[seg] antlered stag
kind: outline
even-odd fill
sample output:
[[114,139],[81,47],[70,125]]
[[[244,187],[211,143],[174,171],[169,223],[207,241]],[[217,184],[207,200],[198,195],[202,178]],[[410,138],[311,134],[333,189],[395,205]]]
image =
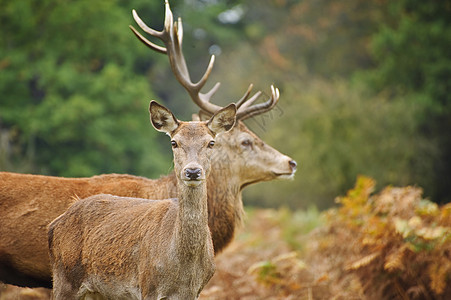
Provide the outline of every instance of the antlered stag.
[[205,180],[210,173],[210,157],[214,147],[216,135],[231,129],[235,122],[236,106],[232,104],[216,113],[208,122],[182,122],[177,120],[169,110],[153,101],[150,106],[151,121],[156,130],[170,134],[174,160],[174,167],[178,191],[178,199],[172,199],[153,201],[145,199],[104,195],[97,195],[78,201],[63,214],[50,224],[48,237],[54,284],[54,298],[63,300],[82,299],[91,293],[108,299],[196,299],[205,285],[213,275],[215,269],[213,245],[208,225],[207,196],[207,184]]
[[[135,176],[113,174],[96,176],[88,178],[68,178],[0,172],[0,280],[6,283],[31,287],[39,286],[52,287],[47,245],[46,230],[49,223],[58,216],[65,212],[68,207],[78,199],[104,193],[122,196],[156,199],[176,197],[177,191],[175,172],[155,180]],[[242,198],[241,191],[248,185],[259,182],[292,177],[296,170],[296,162],[266,144],[244,125],[242,120],[271,110],[279,99],[278,89],[273,88],[268,102],[257,104],[251,104],[261,95],[260,91],[250,98],[252,84],[245,94],[237,103],[237,121],[233,129],[217,137],[215,149],[211,159],[212,168],[207,183],[209,222],[215,253],[219,252],[230,243],[243,217]],[[209,92],[205,94],[200,93],[199,83],[205,83],[213,65],[211,62],[206,73],[194,89],[189,86],[190,79],[181,48],[182,32],[180,19],[174,27],[171,11],[167,3],[164,33],[171,42],[165,42],[168,48],[160,47],[160,51],[167,54],[174,73],[204,114],[212,116],[219,108],[208,101],[219,86],[219,83]],[[152,44],[134,30],[140,39],[148,45]],[[134,12],[135,18],[140,25],[146,27]],[[229,178],[225,183],[223,178]]]

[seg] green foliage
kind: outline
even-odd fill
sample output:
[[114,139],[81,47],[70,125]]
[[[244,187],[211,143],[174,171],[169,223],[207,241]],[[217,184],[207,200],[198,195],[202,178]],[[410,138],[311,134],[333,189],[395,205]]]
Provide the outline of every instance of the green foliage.
[[[58,1],[32,1],[12,2],[3,3],[0,15],[2,26],[0,73],[0,89],[2,97],[0,104],[0,125],[6,140],[3,152],[4,164],[1,169],[16,170],[66,176],[86,176],[106,172],[129,172],[155,176],[165,170],[164,156],[156,145],[156,134],[149,124],[147,111],[148,103],[152,95],[145,78],[134,73],[134,65],[139,57],[134,38],[128,29],[130,9],[126,11],[116,1]],[[22,161],[30,161],[29,165],[23,169]]]
[[305,238],[309,232],[322,225],[324,221],[321,217],[319,212],[316,206],[311,206],[305,210],[299,210],[293,211],[285,207],[280,208],[277,216],[277,222],[281,229],[281,238],[294,250],[299,251],[303,251],[307,242]]
[[[343,81],[310,80],[308,85],[294,81],[288,82],[279,105],[280,110],[264,118],[255,117],[255,121],[248,121],[249,125],[262,135],[263,139],[281,151],[287,153],[297,161],[299,165],[294,181],[266,183],[245,191],[248,201],[258,201],[269,206],[276,202],[296,207],[306,207],[313,203],[321,208],[331,207],[337,191],[344,192],[353,182],[355,177],[360,174],[370,175],[378,180],[381,185],[393,184],[404,185],[414,182],[430,184],[428,175],[434,172],[431,167],[435,152],[427,140],[417,135],[418,129],[416,122],[420,107],[409,105],[408,99],[399,99],[395,101],[388,101],[382,96],[373,96],[362,87],[353,86]],[[265,131],[255,125],[258,121],[260,125],[266,122]]]
[[381,26],[378,32],[372,40],[372,53],[378,66],[373,73],[378,88],[397,88],[404,92],[417,92],[424,93],[429,98],[431,109],[441,111],[446,107],[449,107],[451,84],[448,79],[451,75],[451,55],[449,50],[451,46],[451,22],[448,17],[451,12],[451,4],[440,1],[423,2],[407,0],[388,3],[388,23]]
[[[268,143],[297,160],[299,166],[294,183],[268,183],[248,190],[245,198],[252,204],[261,203],[266,206],[287,205],[294,207],[307,207],[312,202],[322,208],[331,206],[334,195],[348,190],[357,174],[365,174],[375,178],[381,186],[416,184],[425,188],[425,193],[440,202],[446,202],[451,194],[450,137],[449,91],[450,45],[449,5],[440,1],[425,2],[411,1],[380,2],[356,1],[342,3],[323,1],[271,1],[268,5],[277,10],[290,11],[277,21],[278,12],[265,28],[265,33],[257,45],[239,48],[239,56],[249,56],[257,52],[258,58],[253,62],[240,58],[234,63],[227,62],[235,71],[232,76],[239,77],[232,86],[238,86],[240,78],[257,78],[267,86],[274,82],[281,90],[280,109],[248,122]],[[269,71],[258,72],[262,67]]]
[[451,135],[449,134],[451,126],[451,55],[451,22],[449,16],[451,12],[451,6],[449,1],[431,1],[402,0],[387,3],[386,8],[385,22],[379,26],[379,30],[374,34],[371,43],[371,53],[376,65],[366,73],[369,85],[377,91],[383,90],[391,99],[400,96],[410,99],[411,105],[420,105],[423,111],[418,115],[419,135],[426,138],[438,152],[430,166],[435,170],[428,175],[432,182],[417,182],[424,186],[426,192],[438,201],[444,203],[450,201],[451,189],[449,183],[451,179]]
[[275,284],[282,282],[281,278],[281,274],[277,271],[277,267],[273,262],[269,261],[265,261],[255,264],[253,267],[250,271],[250,273],[255,273],[257,278],[257,281],[259,281],[266,285],[270,285]]
[[298,258],[297,252],[288,252],[266,261],[257,262],[248,269],[248,273],[255,276],[257,282],[276,291],[281,296],[294,295],[299,294],[303,287],[300,283],[297,275],[306,269],[306,264]]

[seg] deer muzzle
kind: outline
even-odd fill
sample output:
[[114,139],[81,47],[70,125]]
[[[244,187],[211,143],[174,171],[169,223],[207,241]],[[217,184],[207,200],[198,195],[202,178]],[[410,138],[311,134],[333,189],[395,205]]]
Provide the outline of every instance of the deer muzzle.
[[201,167],[199,166],[190,166],[184,168],[181,175],[182,175],[183,182],[189,186],[196,186],[201,183],[202,180],[205,179],[204,173]]

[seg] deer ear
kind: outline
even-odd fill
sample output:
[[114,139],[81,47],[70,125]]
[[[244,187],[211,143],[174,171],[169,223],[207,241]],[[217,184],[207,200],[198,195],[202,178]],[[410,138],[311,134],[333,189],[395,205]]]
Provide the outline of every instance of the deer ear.
[[236,105],[233,103],[215,113],[207,123],[208,128],[216,135],[220,133],[226,132],[232,129],[235,124],[236,120]]
[[178,128],[179,124],[178,120],[175,117],[170,110],[163,106],[157,103],[156,101],[152,100],[149,107],[150,117],[150,121],[153,126],[157,131],[164,132],[170,134]]
[[205,112],[206,111],[200,110],[198,114],[200,120],[203,121],[208,121],[211,117],[212,115]]

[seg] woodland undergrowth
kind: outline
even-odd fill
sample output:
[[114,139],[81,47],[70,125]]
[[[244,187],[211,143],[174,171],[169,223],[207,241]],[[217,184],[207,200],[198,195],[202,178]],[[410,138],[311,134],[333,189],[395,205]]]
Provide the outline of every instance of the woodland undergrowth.
[[321,213],[314,210],[291,212],[287,209],[271,210],[258,210],[251,212],[245,230],[225,253],[218,257],[218,271],[203,295],[205,299],[390,299],[451,299],[451,204],[440,206],[422,197],[422,189],[414,187],[387,187],[375,195],[375,180],[361,176],[357,180],[354,188],[348,191],[346,195],[336,199],[337,207]]
[[[338,270],[336,279],[348,274],[355,275],[361,288],[357,293],[369,299],[448,299],[451,295],[451,203],[441,206],[422,198],[422,190],[415,187],[406,187],[402,188],[388,187],[374,196],[375,181],[370,178],[361,176],[357,180],[355,187],[349,191],[346,196],[337,198],[340,207],[326,212],[327,225],[316,232],[316,243],[315,250],[330,263],[331,268]],[[347,290],[342,284],[341,290]]]
[[[257,281],[271,289],[272,293],[279,290],[278,299],[283,299],[288,295],[297,295],[301,299],[451,299],[451,203],[441,206],[423,198],[421,189],[414,187],[388,187],[374,195],[375,183],[373,179],[361,176],[357,180],[354,188],[348,191],[346,195],[336,199],[338,207],[327,211],[319,216],[323,223],[307,235],[298,232],[293,235],[286,235],[287,231],[293,233],[285,218],[279,218],[279,228],[283,228],[280,235],[291,247],[291,251],[254,264],[249,270]],[[293,240],[298,240],[303,249],[297,248]]]

